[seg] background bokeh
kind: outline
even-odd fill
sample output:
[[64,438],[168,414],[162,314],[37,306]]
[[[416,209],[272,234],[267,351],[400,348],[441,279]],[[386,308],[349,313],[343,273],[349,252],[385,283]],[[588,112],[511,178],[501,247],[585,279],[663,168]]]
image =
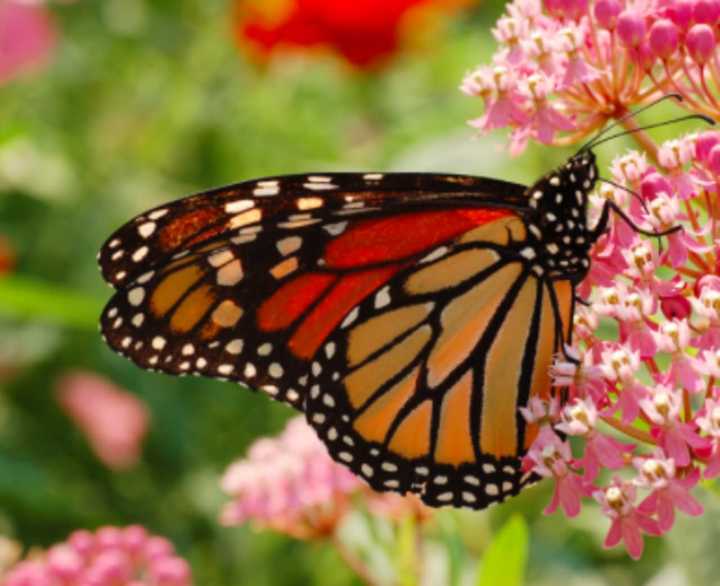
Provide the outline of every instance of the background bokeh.
[[[463,74],[494,52],[490,28],[503,9],[499,1],[467,4],[427,38],[420,31],[380,63],[369,68],[315,49],[268,56],[257,48],[243,48],[234,19],[240,9],[227,0],[106,0],[38,4],[49,19],[35,41],[24,31],[23,38],[40,57],[25,68],[0,60],[0,270],[0,401],[0,534],[29,547],[43,547],[64,539],[75,528],[138,523],[168,538],[191,564],[196,584],[214,586],[360,583],[329,544],[300,541],[250,527],[222,528],[216,520],[225,499],[217,483],[223,470],[256,438],[281,430],[290,410],[232,385],[197,379],[181,380],[142,371],[111,352],[101,341],[95,322],[109,291],[101,282],[94,254],[111,231],[140,211],[185,194],[258,176],[324,170],[441,170],[495,176],[525,183],[564,158],[568,151],[535,147],[516,160],[503,151],[503,136],[476,138],[464,121],[479,115],[478,104],[456,91]],[[473,583],[477,559],[482,559],[495,532],[515,512],[531,527],[527,584],[684,584],[717,584],[712,551],[717,542],[720,508],[708,496],[706,516],[689,524],[681,519],[670,540],[649,540],[649,550],[640,563],[631,562],[622,551],[601,550],[606,521],[588,509],[576,520],[541,515],[550,488],[541,486],[492,511],[475,513],[444,510],[428,523],[427,584]],[[124,466],[98,456],[80,419],[72,419],[60,398],[69,373],[92,373],[143,400],[148,429],[141,453]],[[16,45],[20,25],[3,24],[0,9],[0,52]]]

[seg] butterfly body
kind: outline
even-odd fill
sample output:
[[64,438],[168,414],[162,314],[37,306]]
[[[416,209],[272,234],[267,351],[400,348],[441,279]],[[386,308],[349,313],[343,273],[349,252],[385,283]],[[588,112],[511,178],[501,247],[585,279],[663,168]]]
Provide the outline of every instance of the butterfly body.
[[525,422],[517,410],[532,396],[549,398],[552,392],[548,370],[554,355],[570,340],[575,286],[589,270],[589,249],[605,228],[606,213],[597,228],[587,228],[587,198],[597,175],[593,154],[586,150],[531,186],[466,176],[422,174],[337,174],[276,177],[247,182],[190,197],[142,214],[112,235],[98,257],[106,280],[118,289],[102,315],[102,331],[111,347],[145,368],[177,374],[195,374],[237,381],[302,410],[335,459],[354,470],[376,489],[418,493],[427,504],[481,508],[517,493],[534,479],[521,473],[521,459],[538,430]]

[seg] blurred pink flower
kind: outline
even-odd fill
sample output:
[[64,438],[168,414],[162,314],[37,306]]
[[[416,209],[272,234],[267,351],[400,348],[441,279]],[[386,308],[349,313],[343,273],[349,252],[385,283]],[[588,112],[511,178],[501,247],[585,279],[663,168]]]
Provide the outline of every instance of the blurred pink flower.
[[79,371],[64,376],[57,383],[56,396],[61,407],[86,436],[97,457],[108,467],[117,470],[130,468],[138,461],[149,424],[149,413],[145,404],[135,396],[119,388],[106,379],[92,373]]
[[34,2],[15,0],[0,0],[0,83],[4,83],[29,70],[40,68],[48,62],[56,44],[57,34],[49,12],[41,2]]
[[344,467],[335,463],[327,453],[326,448],[300,415],[289,421],[284,431],[276,438],[265,438],[258,440],[250,447],[247,457],[231,464],[226,471],[221,483],[223,490],[234,499],[223,509],[220,522],[227,525],[238,525],[248,521],[289,534],[298,538],[307,539],[331,534],[348,509],[350,496],[365,484]]
[[221,522],[226,525],[237,525],[250,521],[259,526],[279,531],[300,539],[321,538],[331,536],[355,500],[364,497],[364,504],[372,514],[395,520],[411,515],[420,522],[430,517],[430,510],[416,498],[392,493],[377,493],[371,490],[363,480],[332,460],[324,446],[301,415],[290,420],[279,437],[258,439],[250,448],[246,458],[236,461],[228,467],[222,480],[222,489],[234,499],[221,512]]
[[36,553],[12,567],[4,579],[3,586],[191,586],[192,582],[190,566],[185,560],[177,556],[171,543],[165,538],[151,535],[141,526],[130,526],[125,528],[105,527],[94,532],[80,530],[71,534],[66,542],[54,545],[40,555]]

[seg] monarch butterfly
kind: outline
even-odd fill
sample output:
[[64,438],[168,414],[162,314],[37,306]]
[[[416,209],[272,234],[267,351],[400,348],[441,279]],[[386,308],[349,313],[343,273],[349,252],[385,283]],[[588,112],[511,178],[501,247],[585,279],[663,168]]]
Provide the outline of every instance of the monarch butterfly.
[[429,506],[454,505],[478,509],[516,494],[536,477],[521,471],[521,459],[538,432],[517,411],[532,397],[549,398],[552,392],[549,368],[554,357],[571,339],[576,286],[590,270],[590,248],[606,230],[613,204],[606,201],[596,227],[587,226],[588,196],[599,177],[592,147],[620,134],[598,140],[609,128],[561,165],[529,187],[500,180],[459,175],[408,173],[344,173],[280,176],[248,181],[190,196],[141,214],[116,231],[100,250],[99,261],[104,278],[117,290],[101,316],[102,333],[111,347],[143,368],[179,375],[192,374],[236,381],[301,410],[336,460],[360,475],[375,489],[417,493]]

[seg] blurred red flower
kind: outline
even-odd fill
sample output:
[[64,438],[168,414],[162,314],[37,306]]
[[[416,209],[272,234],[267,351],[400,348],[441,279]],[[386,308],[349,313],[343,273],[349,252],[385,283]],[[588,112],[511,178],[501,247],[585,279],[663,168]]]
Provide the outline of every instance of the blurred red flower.
[[143,442],[149,427],[149,413],[145,404],[135,396],[119,388],[109,381],[93,373],[78,371],[62,377],[57,383],[57,399],[62,408],[86,436],[96,456],[108,467],[115,470],[131,468],[139,459]]
[[359,69],[369,69],[383,64],[394,55],[408,37],[425,36],[427,27],[437,25],[437,15],[450,13],[467,4],[470,0],[275,0],[271,1],[251,0],[236,0],[235,34],[241,48],[250,48],[261,57],[268,57],[278,49],[329,49],[339,54],[350,64]]
[[41,2],[33,2],[14,0],[0,0],[0,83],[4,83],[26,71],[40,67],[46,64],[56,43],[57,35],[49,12]]
[[1,235],[0,236],[0,277],[10,272],[14,268],[15,260],[15,254],[7,238]]

